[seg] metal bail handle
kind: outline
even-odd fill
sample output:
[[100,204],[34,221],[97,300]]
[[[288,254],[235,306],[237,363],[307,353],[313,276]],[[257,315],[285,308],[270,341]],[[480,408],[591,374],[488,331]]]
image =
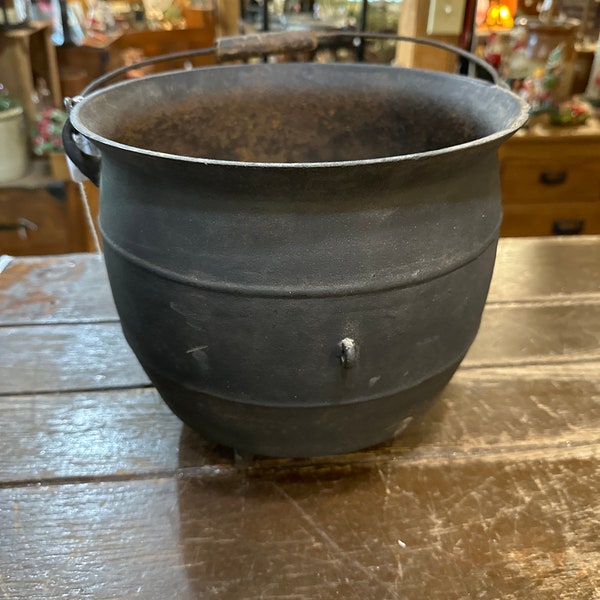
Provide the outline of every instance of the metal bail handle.
[[154,65],[163,62],[205,56],[214,54],[218,62],[241,60],[264,55],[315,51],[321,45],[330,46],[339,40],[373,39],[411,43],[434,47],[457,55],[475,64],[485,71],[496,85],[504,85],[495,69],[483,59],[468,51],[453,45],[438,40],[384,33],[366,32],[317,32],[310,30],[251,34],[242,36],[231,36],[218,39],[214,46],[165,54],[120,67],[95,79],[81,92],[81,97],[85,97],[117,77],[131,70]]
[[[203,56],[214,54],[219,62],[242,60],[255,56],[315,51],[320,45],[325,43],[329,46],[340,40],[372,39],[414,43],[433,47],[444,50],[462,57],[478,66],[488,74],[495,85],[504,86],[496,70],[481,58],[463,49],[441,41],[393,34],[365,32],[317,32],[310,30],[266,33],[220,38],[213,47],[190,50],[162,55],[118,68],[92,81],[76,99],[66,98],[65,105],[69,113],[76,102],[132,69],[137,69],[162,62]],[[98,186],[100,177],[100,159],[83,152],[73,138],[78,133],[68,117],[61,133],[66,154],[82,173]]]

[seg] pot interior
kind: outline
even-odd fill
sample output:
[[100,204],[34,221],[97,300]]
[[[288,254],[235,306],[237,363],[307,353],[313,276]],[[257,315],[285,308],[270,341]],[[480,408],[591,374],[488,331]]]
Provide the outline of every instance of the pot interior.
[[522,103],[506,91],[481,81],[448,74],[369,65],[323,65],[309,63],[275,64],[208,68],[149,77],[114,85],[87,98],[76,108],[73,120],[76,128],[99,142],[125,145],[142,151],[213,160],[262,163],[314,163],[352,161],[409,155],[450,147],[474,141],[513,127],[522,111]]

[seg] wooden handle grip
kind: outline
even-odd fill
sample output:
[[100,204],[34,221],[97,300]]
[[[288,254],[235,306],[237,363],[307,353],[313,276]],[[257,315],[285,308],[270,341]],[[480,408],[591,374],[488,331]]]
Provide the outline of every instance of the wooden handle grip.
[[270,54],[278,54],[313,51],[317,48],[318,42],[316,34],[311,30],[304,31],[294,31],[226,37],[217,40],[216,49],[216,54],[219,61],[241,60],[253,57]]

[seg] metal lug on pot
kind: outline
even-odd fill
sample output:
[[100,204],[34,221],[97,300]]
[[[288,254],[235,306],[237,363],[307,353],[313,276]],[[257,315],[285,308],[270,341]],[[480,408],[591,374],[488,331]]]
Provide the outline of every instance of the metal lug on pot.
[[339,347],[341,351],[340,358],[341,363],[345,369],[350,369],[355,365],[357,356],[357,351],[355,341],[349,338],[345,338],[339,343]]
[[234,448],[234,460],[235,468],[239,471],[243,471],[249,468],[253,461],[255,454],[247,452]]
[[79,103],[83,98],[82,96],[76,96],[72,97],[65,97],[63,103],[64,103],[64,107],[68,115],[69,114],[70,114],[75,105]]

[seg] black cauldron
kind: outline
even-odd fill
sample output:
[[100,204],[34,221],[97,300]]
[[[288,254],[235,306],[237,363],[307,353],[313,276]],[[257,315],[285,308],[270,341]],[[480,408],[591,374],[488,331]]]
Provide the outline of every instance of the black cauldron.
[[87,96],[76,105],[70,117],[72,126],[101,151],[100,223],[109,278],[125,336],[158,391],[176,414],[207,438],[248,453],[283,456],[303,456],[352,451],[393,437],[451,378],[477,333],[494,265],[501,214],[497,150],[527,119],[527,105],[502,86],[457,75],[365,64],[285,63],[221,66],[163,74],[115,84]]

